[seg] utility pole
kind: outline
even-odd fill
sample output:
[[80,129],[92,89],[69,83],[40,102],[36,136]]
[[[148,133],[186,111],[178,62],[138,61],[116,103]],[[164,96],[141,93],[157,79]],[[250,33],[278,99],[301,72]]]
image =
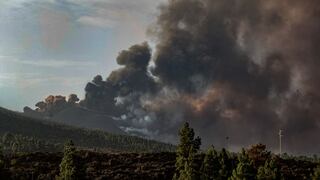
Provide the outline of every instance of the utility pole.
[[281,128],[279,131],[279,153],[281,157],[282,151],[282,141],[283,133],[282,135],[283,130]]

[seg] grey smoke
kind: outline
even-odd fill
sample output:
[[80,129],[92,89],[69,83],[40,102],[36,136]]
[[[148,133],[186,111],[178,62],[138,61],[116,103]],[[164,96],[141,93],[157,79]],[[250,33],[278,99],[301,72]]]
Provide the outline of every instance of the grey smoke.
[[320,2],[315,0],[267,0],[169,0],[167,4],[161,6],[157,22],[150,28],[149,33],[155,41],[156,47],[152,56],[151,49],[147,43],[138,44],[119,53],[117,63],[122,67],[114,71],[105,80],[99,75],[85,87],[86,98],[80,102],[81,106],[107,113],[118,118],[124,131],[168,142],[177,142],[177,132],[183,122],[188,120],[202,138],[205,146],[212,144],[218,147],[238,148],[261,142],[274,150],[278,148],[277,134],[279,129],[284,129],[284,151],[295,153],[320,153],[319,137],[320,133],[320,79],[320,50]]
[[[152,112],[156,115],[152,124],[147,127],[153,130],[159,130],[159,134],[175,134],[182,121],[189,121],[203,138],[205,143],[220,146],[240,147],[260,142],[266,144],[273,149],[277,148],[277,133],[280,128],[285,129],[286,150],[294,153],[307,152],[313,153],[320,151],[320,145],[315,137],[320,136],[319,115],[319,76],[320,54],[317,48],[320,42],[319,32],[320,8],[320,2],[309,0],[305,1],[291,0],[280,1],[232,0],[171,0],[168,4],[161,7],[161,13],[158,19],[156,26],[151,29],[152,35],[158,39],[154,59],[154,66],[151,72],[157,78],[158,90],[155,96],[141,96],[139,104],[148,112]],[[171,89],[169,94],[163,93],[164,89]],[[230,138],[227,143],[226,137]]]

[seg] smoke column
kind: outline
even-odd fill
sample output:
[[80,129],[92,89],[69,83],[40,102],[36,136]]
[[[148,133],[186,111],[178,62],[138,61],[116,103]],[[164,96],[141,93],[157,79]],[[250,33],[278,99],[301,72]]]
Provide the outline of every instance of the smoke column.
[[[270,1],[254,0],[171,0],[168,4],[161,7],[161,12],[156,25],[150,30],[152,35],[157,38],[157,44],[152,72],[161,88],[155,97],[141,97],[142,106],[150,112],[154,112],[157,118],[149,128],[160,131],[168,135],[175,131],[182,121],[189,120],[203,138],[205,142],[224,147],[228,143],[234,148],[260,142],[264,143],[273,148],[277,148],[277,135],[278,129],[284,129],[285,136],[284,143],[284,150],[298,153],[307,150],[311,152],[320,152],[319,142],[316,137],[320,135],[319,107],[320,97],[320,70],[320,53],[318,49],[320,44],[320,2],[313,0],[300,1],[296,0]],[[230,136],[229,143],[225,138]]]
[[153,52],[147,43],[137,44],[119,54],[117,61],[121,68],[113,71],[105,80],[99,75],[85,87],[86,97],[80,104],[118,117],[122,129],[127,132],[142,135],[156,139],[173,143],[177,141],[177,132],[183,122],[188,121],[202,138],[205,146],[212,144],[218,147],[227,147],[235,150],[256,143],[262,143],[274,150],[278,150],[278,129],[284,129],[283,151],[294,153],[319,153],[320,117],[320,55],[320,1],[316,0],[171,0],[159,8],[160,14],[155,24],[147,32],[155,41],[156,46]]

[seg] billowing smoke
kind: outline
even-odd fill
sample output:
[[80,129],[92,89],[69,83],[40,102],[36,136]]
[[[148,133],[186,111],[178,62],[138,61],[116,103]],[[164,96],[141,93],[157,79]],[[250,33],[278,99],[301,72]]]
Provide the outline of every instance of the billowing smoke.
[[[167,86],[178,91],[185,106],[187,104],[189,109],[182,118],[190,121],[199,131],[202,136],[214,144],[236,146],[241,146],[259,142],[265,143],[275,148],[278,128],[284,129],[285,134],[286,150],[293,152],[300,152],[307,149],[313,152],[319,152],[320,146],[315,137],[320,136],[319,107],[319,72],[317,68],[320,64],[320,53],[317,49],[320,42],[319,36],[320,28],[320,2],[309,0],[305,1],[291,0],[278,1],[234,0],[221,1],[217,0],[173,0],[167,6],[163,6],[154,31],[158,38],[157,49],[155,57],[155,67],[152,72]],[[228,143],[225,137],[229,137]]]
[[160,137],[169,137],[175,134],[181,122],[187,120],[196,128],[207,144],[211,143],[218,146],[238,147],[260,142],[264,143],[275,149],[277,145],[277,134],[279,129],[284,129],[284,135],[285,149],[290,152],[320,152],[320,146],[316,137],[320,135],[319,105],[320,71],[317,70],[320,65],[320,53],[318,49],[320,41],[320,2],[311,0],[304,1],[294,0],[275,1],[237,0],[171,0],[168,4],[161,7],[161,12],[156,26],[151,29],[152,35],[156,37],[156,51],[153,58],[154,64],[151,69],[152,75],[156,77],[159,89],[154,96],[140,96],[140,105],[147,112],[152,112],[154,119],[146,127],[153,132],[158,132]]
[[87,85],[85,89],[86,93],[86,98],[80,103],[89,108],[100,110],[110,113],[113,115],[123,115],[129,107],[128,101],[130,102],[135,100],[143,94],[150,93],[154,92],[157,88],[154,80],[151,76],[147,69],[149,62],[151,58],[151,50],[146,42],[142,44],[132,46],[129,50],[124,50],[120,52],[117,58],[117,63],[123,67],[113,71],[104,82],[102,78],[99,74],[90,82]]
[[149,34],[155,39],[156,47],[152,57],[151,50],[147,43],[135,45],[119,54],[117,61],[121,68],[112,72],[105,82],[102,77],[98,76],[86,86],[86,98],[79,103],[83,106],[105,112],[118,117],[122,129],[128,132],[145,135],[163,141],[176,142],[178,129],[184,121],[189,121],[202,138],[205,145],[212,144],[219,147],[237,148],[260,142],[266,144],[275,151],[278,146],[278,129],[284,129],[284,151],[295,153],[320,153],[320,147],[318,138],[320,135],[320,73],[318,69],[320,65],[320,1],[312,0],[267,0],[170,0],[167,4],[160,6],[160,13],[156,25],[150,28]]

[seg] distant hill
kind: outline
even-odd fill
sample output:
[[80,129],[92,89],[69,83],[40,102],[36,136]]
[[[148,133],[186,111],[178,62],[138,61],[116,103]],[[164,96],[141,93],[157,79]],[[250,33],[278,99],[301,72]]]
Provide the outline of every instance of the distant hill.
[[[151,140],[144,139],[137,137],[125,135],[121,135],[113,134],[97,130],[89,130],[70,126],[29,117],[26,116],[20,113],[14,112],[0,107],[0,136],[7,136],[9,132],[14,137],[10,139],[22,141],[20,143],[26,139],[31,142],[35,141],[44,142],[50,146],[60,147],[66,141],[72,139],[77,146],[86,149],[94,149],[110,151],[135,152],[150,152],[173,151],[175,146]],[[19,142],[15,142],[16,146],[19,145]]]
[[50,113],[49,117],[47,113],[38,112],[34,111],[27,111],[23,113],[25,115],[32,118],[45,119],[50,121],[62,123],[68,125],[84,128],[99,130],[102,130],[110,133],[121,134],[127,134],[121,130],[116,124],[116,121],[110,116],[104,114],[100,112],[93,111],[80,106],[64,106],[64,108],[62,108],[58,111],[53,112],[55,113]]

